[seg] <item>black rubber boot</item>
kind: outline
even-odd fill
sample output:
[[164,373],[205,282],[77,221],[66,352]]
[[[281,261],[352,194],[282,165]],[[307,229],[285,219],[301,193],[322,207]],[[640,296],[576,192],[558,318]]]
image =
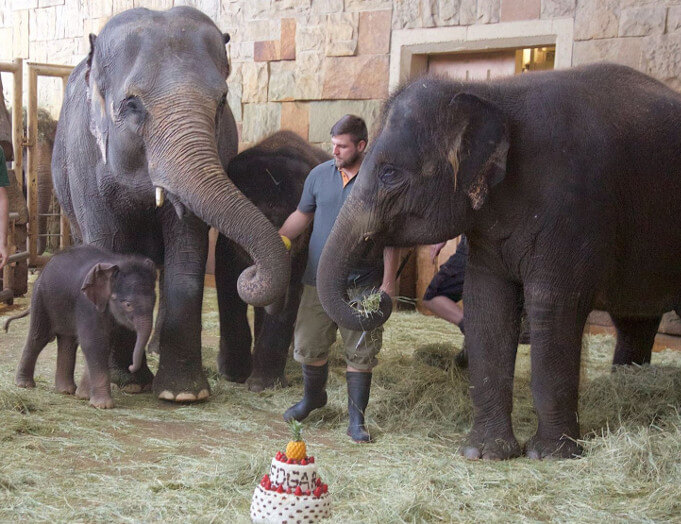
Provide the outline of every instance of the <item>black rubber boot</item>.
[[303,399],[294,405],[287,409],[283,416],[285,421],[295,420],[302,421],[315,409],[325,406],[327,402],[327,394],[325,390],[328,376],[328,362],[321,366],[302,365],[304,385],[304,394]]
[[353,372],[347,371],[346,376],[348,395],[349,424],[347,433],[356,443],[364,443],[371,442],[371,437],[365,426],[365,420],[364,415],[369,399],[372,376],[372,372]]

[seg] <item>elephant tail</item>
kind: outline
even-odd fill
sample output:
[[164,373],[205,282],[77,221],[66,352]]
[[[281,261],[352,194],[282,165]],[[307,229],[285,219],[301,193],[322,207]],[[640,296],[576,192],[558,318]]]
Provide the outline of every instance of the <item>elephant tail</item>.
[[26,317],[30,314],[30,308],[27,309],[27,310],[17,315],[9,317],[5,322],[4,325],[4,331],[7,333],[9,329],[9,324],[14,320]]

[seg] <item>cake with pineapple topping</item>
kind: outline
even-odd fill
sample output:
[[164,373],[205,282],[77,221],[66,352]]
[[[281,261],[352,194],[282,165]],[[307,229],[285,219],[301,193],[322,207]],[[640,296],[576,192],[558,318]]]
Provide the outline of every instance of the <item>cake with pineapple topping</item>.
[[323,483],[317,471],[317,466],[313,456],[307,456],[305,444],[300,437],[303,424],[292,420],[291,425],[294,436],[293,440],[287,444],[286,453],[278,452],[272,460],[269,472],[265,474],[254,493],[251,506],[251,518],[254,523],[308,523],[317,521],[330,516],[330,500],[327,485]]

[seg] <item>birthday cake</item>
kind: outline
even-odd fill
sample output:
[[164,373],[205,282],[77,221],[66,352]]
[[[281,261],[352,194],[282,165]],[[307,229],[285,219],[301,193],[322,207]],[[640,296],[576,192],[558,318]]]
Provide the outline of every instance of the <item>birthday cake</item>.
[[286,453],[278,452],[272,460],[269,473],[265,474],[254,492],[250,511],[252,522],[257,523],[312,523],[330,516],[330,498],[327,485],[323,483],[318,473],[314,457],[305,455],[305,444],[300,440],[293,440],[287,447]]

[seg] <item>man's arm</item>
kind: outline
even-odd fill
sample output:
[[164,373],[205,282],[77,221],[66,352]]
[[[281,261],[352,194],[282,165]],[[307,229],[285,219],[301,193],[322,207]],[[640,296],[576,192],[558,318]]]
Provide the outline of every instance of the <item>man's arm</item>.
[[279,230],[279,234],[286,237],[291,240],[297,238],[305,230],[312,220],[314,216],[314,213],[305,213],[297,209],[286,219],[286,220]]
[[383,254],[384,272],[383,277],[383,281],[381,286],[381,290],[387,293],[392,299],[395,295],[396,289],[395,290],[397,275],[397,271],[399,264],[399,248],[391,247],[385,247]]
[[7,191],[5,187],[0,187],[0,270],[6,265],[9,255],[9,246],[7,245],[7,241],[9,222],[9,201]]

